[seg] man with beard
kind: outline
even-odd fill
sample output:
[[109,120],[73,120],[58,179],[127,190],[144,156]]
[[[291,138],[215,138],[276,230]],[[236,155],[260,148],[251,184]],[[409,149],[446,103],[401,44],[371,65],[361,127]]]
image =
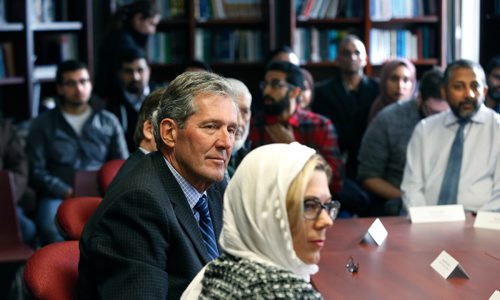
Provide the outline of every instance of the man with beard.
[[62,201],[74,195],[73,186],[74,174],[79,170],[97,171],[105,161],[116,159],[125,159],[129,156],[122,130],[115,116],[97,106],[94,102],[90,102],[92,86],[86,65],[80,62],[71,60],[63,62],[59,65],[56,74],[56,82],[59,98],[58,107],[48,111],[41,115],[32,122],[27,141],[26,149],[30,168],[30,183],[35,189],[39,197],[36,218],[40,231],[42,243],[46,244],[64,240],[59,232],[54,221],[57,210]]
[[494,110],[498,113],[500,113],[500,54],[491,59],[486,66],[485,70],[487,78],[488,90],[485,101],[485,105],[490,108]]
[[479,64],[468,60],[458,60],[448,65],[445,71],[441,91],[442,96],[446,99],[451,109],[447,111],[425,119],[420,122],[415,129],[409,143],[407,151],[407,158],[402,185],[403,202],[407,207],[431,205],[462,204],[466,210],[474,212],[480,210],[500,210],[500,116],[483,104],[488,89],[486,83],[485,73]]
[[303,74],[299,67],[289,62],[283,61],[271,61],[267,66],[264,80],[260,85],[263,95],[263,111],[253,119],[250,131],[250,138],[253,148],[270,143],[290,143],[296,141],[314,149],[326,159],[333,171],[333,176],[330,185],[332,192],[340,192],[343,167],[337,142],[336,131],[330,120],[323,116],[312,112],[302,110],[298,104],[298,98],[304,86]]
[[364,74],[364,68],[367,62],[367,55],[365,47],[361,40],[356,35],[347,35],[339,42],[339,51],[336,58],[339,74],[335,77],[318,83],[314,90],[314,101],[311,107],[312,111],[326,116],[332,121],[337,131],[340,149],[346,168],[343,189],[336,197],[342,204],[342,211],[347,211],[352,214],[365,215],[369,200],[368,196],[362,188],[357,184],[358,153],[364,133],[367,127],[368,115],[373,102],[379,93],[379,86],[378,82]]
[[228,175],[231,177],[242,160],[250,150],[251,141],[247,139],[250,129],[252,96],[249,90],[245,84],[239,80],[232,78],[228,78],[236,96],[238,103],[239,112],[238,129],[235,136],[235,141],[228,167]]
[[122,51],[120,59],[120,69],[118,70],[117,77],[120,87],[112,93],[111,98],[107,100],[107,105],[106,109],[114,113],[118,118],[125,134],[128,148],[130,152],[134,151],[136,147],[133,137],[137,122],[140,108],[146,96],[155,88],[149,84],[150,76],[150,69],[146,55],[143,51],[137,48],[129,48]]
[[430,70],[423,75],[420,81],[418,94],[416,98],[391,104],[377,114],[368,127],[363,139],[359,153],[359,159],[358,180],[370,194],[371,198],[370,207],[367,208],[367,214],[376,216],[385,215],[399,215],[402,207],[400,187],[406,160],[406,150],[413,131],[420,120],[434,114],[447,110],[449,107],[446,101],[441,97],[440,88],[443,74],[441,70]]

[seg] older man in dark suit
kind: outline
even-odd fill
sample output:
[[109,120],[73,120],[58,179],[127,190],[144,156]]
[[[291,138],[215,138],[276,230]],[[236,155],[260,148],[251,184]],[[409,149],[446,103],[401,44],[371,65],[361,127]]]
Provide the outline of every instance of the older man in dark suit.
[[80,299],[178,299],[189,283],[203,266],[218,255],[219,250],[216,244],[222,224],[222,193],[213,187],[213,183],[223,180],[237,128],[237,106],[230,84],[223,78],[215,74],[206,72],[185,72],[171,82],[161,99],[156,120],[158,130],[154,132],[159,151],[145,156],[128,176],[119,181],[106,195],[103,202],[85,228],[80,243],[79,283],[78,294]]

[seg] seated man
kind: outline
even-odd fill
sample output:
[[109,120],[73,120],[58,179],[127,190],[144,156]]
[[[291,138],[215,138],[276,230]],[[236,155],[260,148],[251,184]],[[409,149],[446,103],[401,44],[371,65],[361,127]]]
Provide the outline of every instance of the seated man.
[[403,181],[401,187],[404,203],[407,207],[428,205],[461,204],[469,211],[488,210],[500,211],[500,116],[483,104],[487,90],[485,74],[480,65],[474,62],[466,60],[458,60],[449,64],[445,71],[441,91],[452,110],[422,120],[416,127],[410,140],[407,152],[407,162],[405,167]]
[[231,157],[228,166],[228,175],[231,177],[242,160],[250,150],[251,143],[248,137],[250,129],[251,113],[252,96],[249,90],[245,84],[239,80],[232,78],[228,78],[228,80],[231,84],[238,100],[239,116],[239,123],[238,130],[235,137],[235,143]]
[[297,100],[303,88],[304,83],[303,74],[299,67],[289,62],[281,61],[273,61],[268,64],[265,75],[265,79],[261,84],[263,96],[263,111],[252,120],[250,135],[250,139],[254,148],[263,145],[273,143],[290,143],[296,141],[314,149],[323,156],[333,170],[333,175],[330,187],[332,192],[339,192],[341,188],[341,176],[343,165],[340,156],[335,129],[330,120],[323,116],[309,111],[302,110],[298,105]]
[[416,99],[393,103],[381,111],[370,124],[364,136],[359,153],[359,161],[358,178],[364,188],[371,193],[372,199],[371,205],[368,209],[368,215],[399,215],[402,206],[400,186],[406,160],[406,149],[414,128],[420,120],[433,114],[449,109],[447,102],[441,97],[440,88],[442,72],[438,70],[432,70],[424,74],[419,85],[419,93]]
[[365,45],[357,36],[349,34],[340,40],[338,54],[335,60],[339,71],[338,75],[320,82],[316,86],[314,90],[314,100],[311,107],[312,111],[323,115],[331,120],[337,132],[339,146],[345,166],[345,175],[343,179],[342,191],[335,196],[342,204],[342,213],[346,212],[362,216],[366,214],[369,198],[365,190],[360,187],[357,182],[358,154],[362,139],[367,127],[368,115],[372,104],[379,93],[379,85],[377,81],[363,73],[367,62],[367,55]]
[[[26,216],[21,200],[25,194],[34,202],[35,198],[32,189],[31,191],[27,185],[28,181],[28,160],[21,144],[21,141],[13,125],[6,121],[0,118],[0,170],[5,170],[11,172],[14,177],[14,190],[17,203],[17,214],[21,230],[23,241],[28,245],[33,246],[36,236],[36,227],[33,221]],[[0,201],[6,200],[4,197]]]
[[115,116],[105,110],[90,106],[92,86],[86,65],[76,61],[65,61],[58,66],[56,77],[57,90],[59,95],[59,106],[44,113],[34,120],[31,126],[27,141],[26,149],[30,166],[30,175],[31,182],[39,197],[36,219],[39,226],[42,243],[50,243],[64,240],[55,225],[54,219],[58,208],[63,200],[73,196],[73,184],[75,172],[79,170],[98,170],[105,161],[120,158],[125,159],[129,155],[121,127]]
[[500,54],[491,59],[485,67],[486,77],[488,88],[488,92],[485,99],[485,105],[490,108],[494,110],[498,113],[500,113]]
[[118,82],[120,83],[119,88],[115,89],[110,97],[107,101],[106,109],[110,111],[117,116],[124,131],[129,151],[132,152],[136,147],[133,140],[134,133],[136,126],[140,108],[145,98],[155,87],[150,84],[150,68],[148,63],[146,54],[138,48],[130,48],[123,51],[120,58],[120,68],[117,75]]
[[157,150],[156,143],[154,137],[153,122],[153,114],[157,109],[161,98],[166,88],[159,88],[147,96],[144,101],[139,112],[137,125],[134,134],[134,141],[137,146],[136,150],[129,156],[113,179],[112,185],[114,185],[138,164],[138,163],[145,155]]
[[156,115],[154,133],[158,150],[142,158],[131,172],[106,193],[103,201],[85,227],[80,242],[80,252],[78,292],[79,299],[178,299],[191,281],[204,265],[218,256],[220,252],[217,242],[222,225],[222,213],[223,193],[215,188],[215,183],[223,180],[232,149],[238,124],[238,109],[232,88],[227,80],[216,74],[207,72],[185,72],[172,81],[161,97]]

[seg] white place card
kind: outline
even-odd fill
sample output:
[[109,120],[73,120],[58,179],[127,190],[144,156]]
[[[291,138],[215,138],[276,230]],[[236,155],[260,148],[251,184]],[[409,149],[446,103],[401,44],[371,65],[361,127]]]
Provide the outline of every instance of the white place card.
[[456,205],[444,205],[428,206],[410,207],[409,212],[410,218],[412,223],[433,223],[440,222],[465,221],[465,213],[463,207],[460,203]]
[[362,241],[363,242],[374,242],[379,246],[384,242],[388,234],[387,230],[386,229],[378,217],[372,224],[369,228]]
[[500,300],[500,291],[496,290],[491,296],[489,299],[490,300]]
[[475,221],[473,226],[477,228],[482,228],[489,229],[500,230],[500,213],[483,211],[478,211]]
[[447,279],[451,277],[458,277],[469,278],[468,274],[465,271],[460,265],[456,259],[455,259],[445,251],[443,250],[438,256],[431,264],[430,266],[444,278]]

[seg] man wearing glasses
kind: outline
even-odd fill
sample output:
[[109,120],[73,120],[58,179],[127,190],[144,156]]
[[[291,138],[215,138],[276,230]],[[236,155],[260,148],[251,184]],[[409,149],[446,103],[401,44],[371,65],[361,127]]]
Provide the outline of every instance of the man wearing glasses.
[[439,70],[432,70],[425,73],[420,81],[419,92],[416,99],[393,103],[379,113],[370,124],[363,138],[359,154],[358,178],[363,187],[370,193],[370,203],[367,214],[376,216],[387,215],[399,215],[402,207],[400,186],[406,161],[406,150],[413,131],[418,122],[428,116],[447,110],[449,107],[446,101],[441,97],[440,88],[443,73]]
[[302,110],[298,105],[297,101],[304,87],[304,81],[302,73],[299,67],[289,62],[281,61],[272,61],[267,65],[265,76],[260,86],[263,94],[263,111],[253,118],[249,137],[253,148],[266,144],[277,143],[290,143],[295,141],[315,149],[320,154],[324,157],[332,169],[333,174],[330,186],[333,193],[341,190],[341,179],[342,167],[335,128],[330,120],[318,114]]
[[116,117],[110,113],[89,104],[92,90],[92,86],[86,65],[77,61],[66,61],[59,64],[56,76],[56,83],[59,96],[58,107],[44,113],[32,122],[27,141],[26,149],[30,166],[30,180],[39,197],[36,217],[40,231],[43,245],[64,240],[58,231],[54,221],[57,210],[64,199],[74,196],[73,181],[76,171],[83,170],[98,170],[105,161],[120,158],[125,159],[129,155],[123,133]]

